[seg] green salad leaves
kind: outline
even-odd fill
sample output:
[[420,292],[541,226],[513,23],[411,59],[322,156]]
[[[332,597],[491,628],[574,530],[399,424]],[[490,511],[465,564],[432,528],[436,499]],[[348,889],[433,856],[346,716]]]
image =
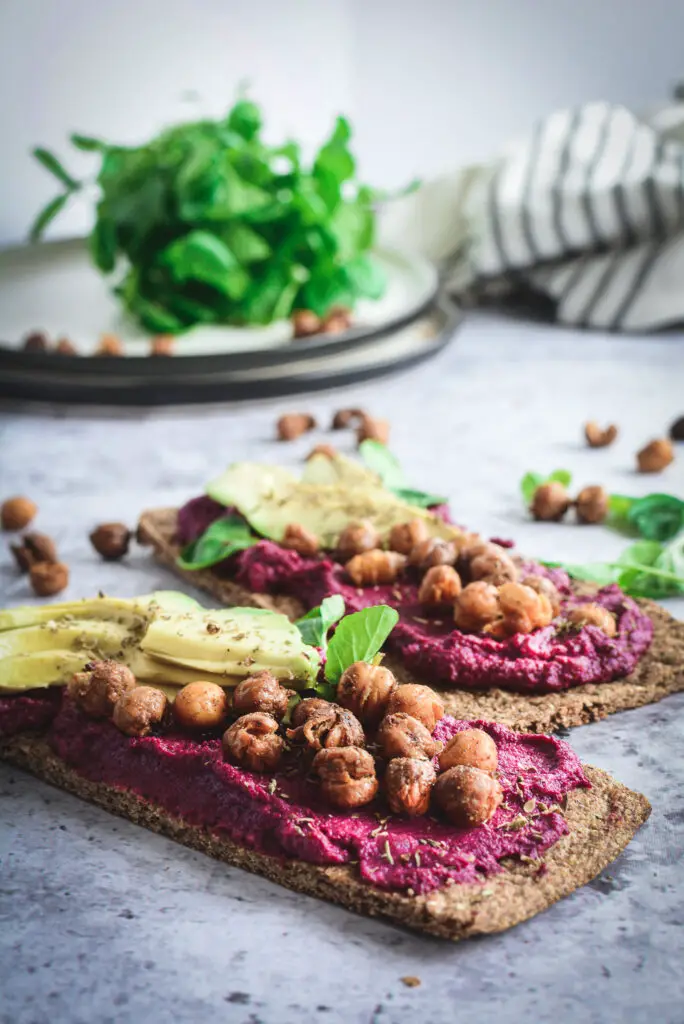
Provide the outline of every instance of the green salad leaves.
[[[306,308],[323,316],[334,304],[352,308],[359,298],[379,298],[385,290],[385,274],[370,254],[374,236],[374,192],[355,181],[355,162],[349,148],[351,128],[342,116],[310,165],[304,164],[299,144],[291,140],[273,147],[262,140],[262,115],[256,104],[242,97],[222,119],[183,123],[166,129],[141,146],[131,147],[76,134],[69,137],[73,146],[98,158],[96,220],[89,242],[93,263],[105,274],[117,273],[114,290],[128,313],[152,333],[179,333],[197,324],[267,324],[289,316],[295,308]],[[84,183],[75,179],[54,155],[39,147],[33,155],[60,183],[63,191],[38,214],[30,234],[35,241]]]
[[624,592],[632,596],[658,598],[670,597],[684,594],[684,533],[666,545],[654,540],[641,540],[629,546],[615,562],[578,564],[572,563],[544,562],[548,567],[563,569],[572,577],[593,582],[600,586],[617,583]]
[[197,570],[214,566],[236,552],[243,550],[258,543],[260,538],[252,533],[248,524],[240,516],[226,516],[211,523],[201,536],[183,548],[176,561],[179,567],[186,570]]
[[336,684],[344,671],[351,665],[358,661],[371,661],[380,650],[385,641],[398,621],[398,611],[387,605],[375,605],[346,616],[342,619],[329,643],[325,668],[325,678],[330,683]]
[[327,646],[327,636],[331,627],[341,619],[344,614],[345,608],[344,600],[341,595],[336,594],[324,599],[320,606],[312,609],[302,617],[295,622],[305,643],[325,650]]
[[359,453],[364,463],[380,477],[385,488],[391,491],[404,501],[417,507],[427,508],[446,503],[448,499],[442,496],[415,489],[408,486],[404,472],[397,459],[383,443],[369,439],[362,442],[359,447]]
[[619,495],[611,495],[609,501],[609,517],[608,524],[648,539],[663,542],[671,539],[684,529],[684,501],[672,495],[654,493],[641,498],[635,498]]
[[543,484],[553,482],[560,482],[565,488],[569,487],[572,481],[572,475],[568,470],[558,469],[547,475],[531,472],[526,473],[521,481],[520,486],[524,501],[528,507],[531,503],[536,490]]

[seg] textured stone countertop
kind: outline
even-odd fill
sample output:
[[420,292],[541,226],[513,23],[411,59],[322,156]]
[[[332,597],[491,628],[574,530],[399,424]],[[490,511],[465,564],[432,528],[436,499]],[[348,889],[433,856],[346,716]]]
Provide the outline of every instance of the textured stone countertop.
[[[409,933],[302,896],[194,853],[48,787],[4,765],[0,770],[0,1020],[5,1024],[221,1021],[272,1024],[309,1021],[361,1024],[548,1021],[681,1023],[684,950],[684,699],[683,695],[573,731],[570,739],[580,755],[651,798],[653,815],[623,856],[597,880],[535,919],[505,934],[455,946]],[[323,431],[286,446],[272,441],[275,417],[288,409],[310,409],[325,425],[336,407],[360,404],[392,421],[392,446],[416,485],[448,493],[458,519],[494,536],[515,536],[521,549],[540,557],[589,561],[616,555],[628,541],[602,528],[530,523],[521,505],[517,483],[526,470],[572,469],[578,484],[602,483],[614,492],[641,494],[657,489],[684,495],[684,451],[662,477],[650,478],[634,473],[634,452],[684,412],[684,344],[681,336],[629,340],[581,334],[483,317],[471,317],[440,358],[406,375],[339,392],[253,405],[126,413],[41,408],[4,410],[0,415],[1,496],[26,492],[41,506],[36,528],[52,533],[71,568],[70,598],[103,591],[121,597],[175,584],[140,548],[122,565],[101,565],[88,545],[87,532],[98,520],[134,520],[144,507],[175,504],[201,490],[203,483],[237,457],[298,463],[314,442],[332,439]],[[621,438],[609,449],[590,451],[581,442],[581,426],[589,418],[620,424]],[[5,551],[0,553],[2,606],[32,599]],[[409,990],[399,979],[417,975],[423,984]],[[672,601],[673,614],[684,616],[684,601]]]

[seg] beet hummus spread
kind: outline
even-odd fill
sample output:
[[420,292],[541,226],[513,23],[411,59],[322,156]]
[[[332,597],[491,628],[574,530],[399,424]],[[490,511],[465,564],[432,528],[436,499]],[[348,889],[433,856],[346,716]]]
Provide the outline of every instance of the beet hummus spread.
[[[437,685],[476,689],[499,687],[518,692],[539,693],[561,691],[580,684],[606,682],[629,675],[651,643],[653,628],[650,618],[614,584],[583,600],[602,605],[616,616],[617,633],[612,639],[596,626],[587,625],[577,631],[557,631],[553,625],[500,640],[485,635],[465,633],[455,628],[449,616],[430,615],[418,601],[418,581],[403,581],[387,586],[354,587],[342,566],[326,557],[305,558],[266,539],[221,563],[216,571],[227,574],[251,592],[288,595],[298,598],[307,610],[316,606],[326,597],[336,593],[342,594],[348,612],[384,602],[397,608],[401,617],[387,644],[400,657],[407,668]],[[196,539],[214,519],[226,514],[227,509],[205,496],[191,501],[179,511],[178,534],[181,544]],[[529,562],[525,572],[549,576],[560,592],[565,610],[583,602],[571,592],[567,574]]]
[[0,739],[9,737],[22,732],[44,730],[58,713],[62,699],[62,687],[55,687],[32,690],[16,695],[0,696]]
[[[502,858],[523,856],[536,859],[569,830],[558,805],[572,789],[590,787],[577,757],[566,743],[550,737],[520,735],[494,723],[465,723],[446,716],[438,724],[433,737],[444,742],[457,732],[475,725],[489,733],[498,746],[499,778],[505,800],[489,822],[476,828],[457,828],[426,816],[408,820],[388,815],[386,805],[379,801],[353,813],[333,811],[322,799],[315,784],[302,776],[278,772],[274,775],[259,775],[223,761],[220,739],[195,740],[180,733],[129,739],[109,721],[94,721],[84,716],[67,696],[45,735],[57,755],[84,778],[129,790],[192,825],[208,829],[243,846],[277,857],[294,857],[315,865],[357,864],[362,879],[387,890],[425,893],[445,885],[480,881],[498,870]],[[13,714],[11,706],[27,709],[32,698],[18,697],[4,698],[0,707],[0,726]]]

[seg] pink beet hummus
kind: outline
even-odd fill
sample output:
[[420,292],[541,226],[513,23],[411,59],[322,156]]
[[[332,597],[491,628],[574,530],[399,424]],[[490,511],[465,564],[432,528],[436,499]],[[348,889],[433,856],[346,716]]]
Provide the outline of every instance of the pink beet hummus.
[[[335,592],[343,595],[348,613],[370,605],[386,603],[396,607],[401,617],[388,642],[388,648],[400,656],[405,666],[434,685],[476,689],[500,688],[520,692],[539,693],[561,691],[580,684],[606,682],[629,675],[651,643],[653,629],[651,619],[616,586],[606,587],[590,599],[615,613],[618,629],[616,637],[610,639],[597,627],[587,626],[578,631],[558,633],[553,625],[528,635],[518,634],[504,641],[462,632],[454,627],[447,612],[442,616],[427,613],[417,600],[418,580],[409,578],[391,586],[355,588],[341,565],[327,558],[305,558],[266,539],[215,567],[217,572],[226,574],[255,593],[286,594],[298,598],[308,610]],[[210,498],[202,497],[191,501],[179,511],[178,534],[182,544],[197,538],[213,520],[227,511]],[[567,608],[583,601],[573,596],[566,573],[529,562],[525,571],[549,576],[557,586]]]
[[391,816],[381,799],[353,814],[332,811],[319,796],[316,784],[297,774],[257,775],[223,761],[220,739],[193,740],[180,734],[130,739],[108,722],[88,720],[67,697],[46,736],[58,755],[85,778],[130,790],[190,824],[206,828],[243,846],[277,857],[291,857],[321,865],[357,863],[361,878],[385,889],[424,893],[448,884],[476,882],[499,870],[499,861],[506,857],[522,855],[536,859],[569,830],[558,806],[574,788],[590,786],[577,757],[566,743],[550,737],[520,735],[494,723],[465,723],[445,716],[438,725],[434,737],[442,741],[472,724],[486,730],[497,743],[504,801],[490,822],[477,828],[460,829],[426,816],[411,821]]

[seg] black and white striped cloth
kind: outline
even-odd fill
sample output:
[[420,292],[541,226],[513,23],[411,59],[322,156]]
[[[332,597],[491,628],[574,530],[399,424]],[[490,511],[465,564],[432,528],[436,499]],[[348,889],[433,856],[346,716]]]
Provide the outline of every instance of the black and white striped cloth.
[[556,320],[565,324],[619,331],[644,331],[684,322],[684,105],[669,107],[664,117],[639,118],[624,107],[596,101],[575,110],[558,111],[540,123],[530,136],[514,144],[492,165],[466,168],[418,191],[414,212],[402,219],[408,239],[447,268],[446,282],[453,295],[466,301],[539,292],[553,302]]

